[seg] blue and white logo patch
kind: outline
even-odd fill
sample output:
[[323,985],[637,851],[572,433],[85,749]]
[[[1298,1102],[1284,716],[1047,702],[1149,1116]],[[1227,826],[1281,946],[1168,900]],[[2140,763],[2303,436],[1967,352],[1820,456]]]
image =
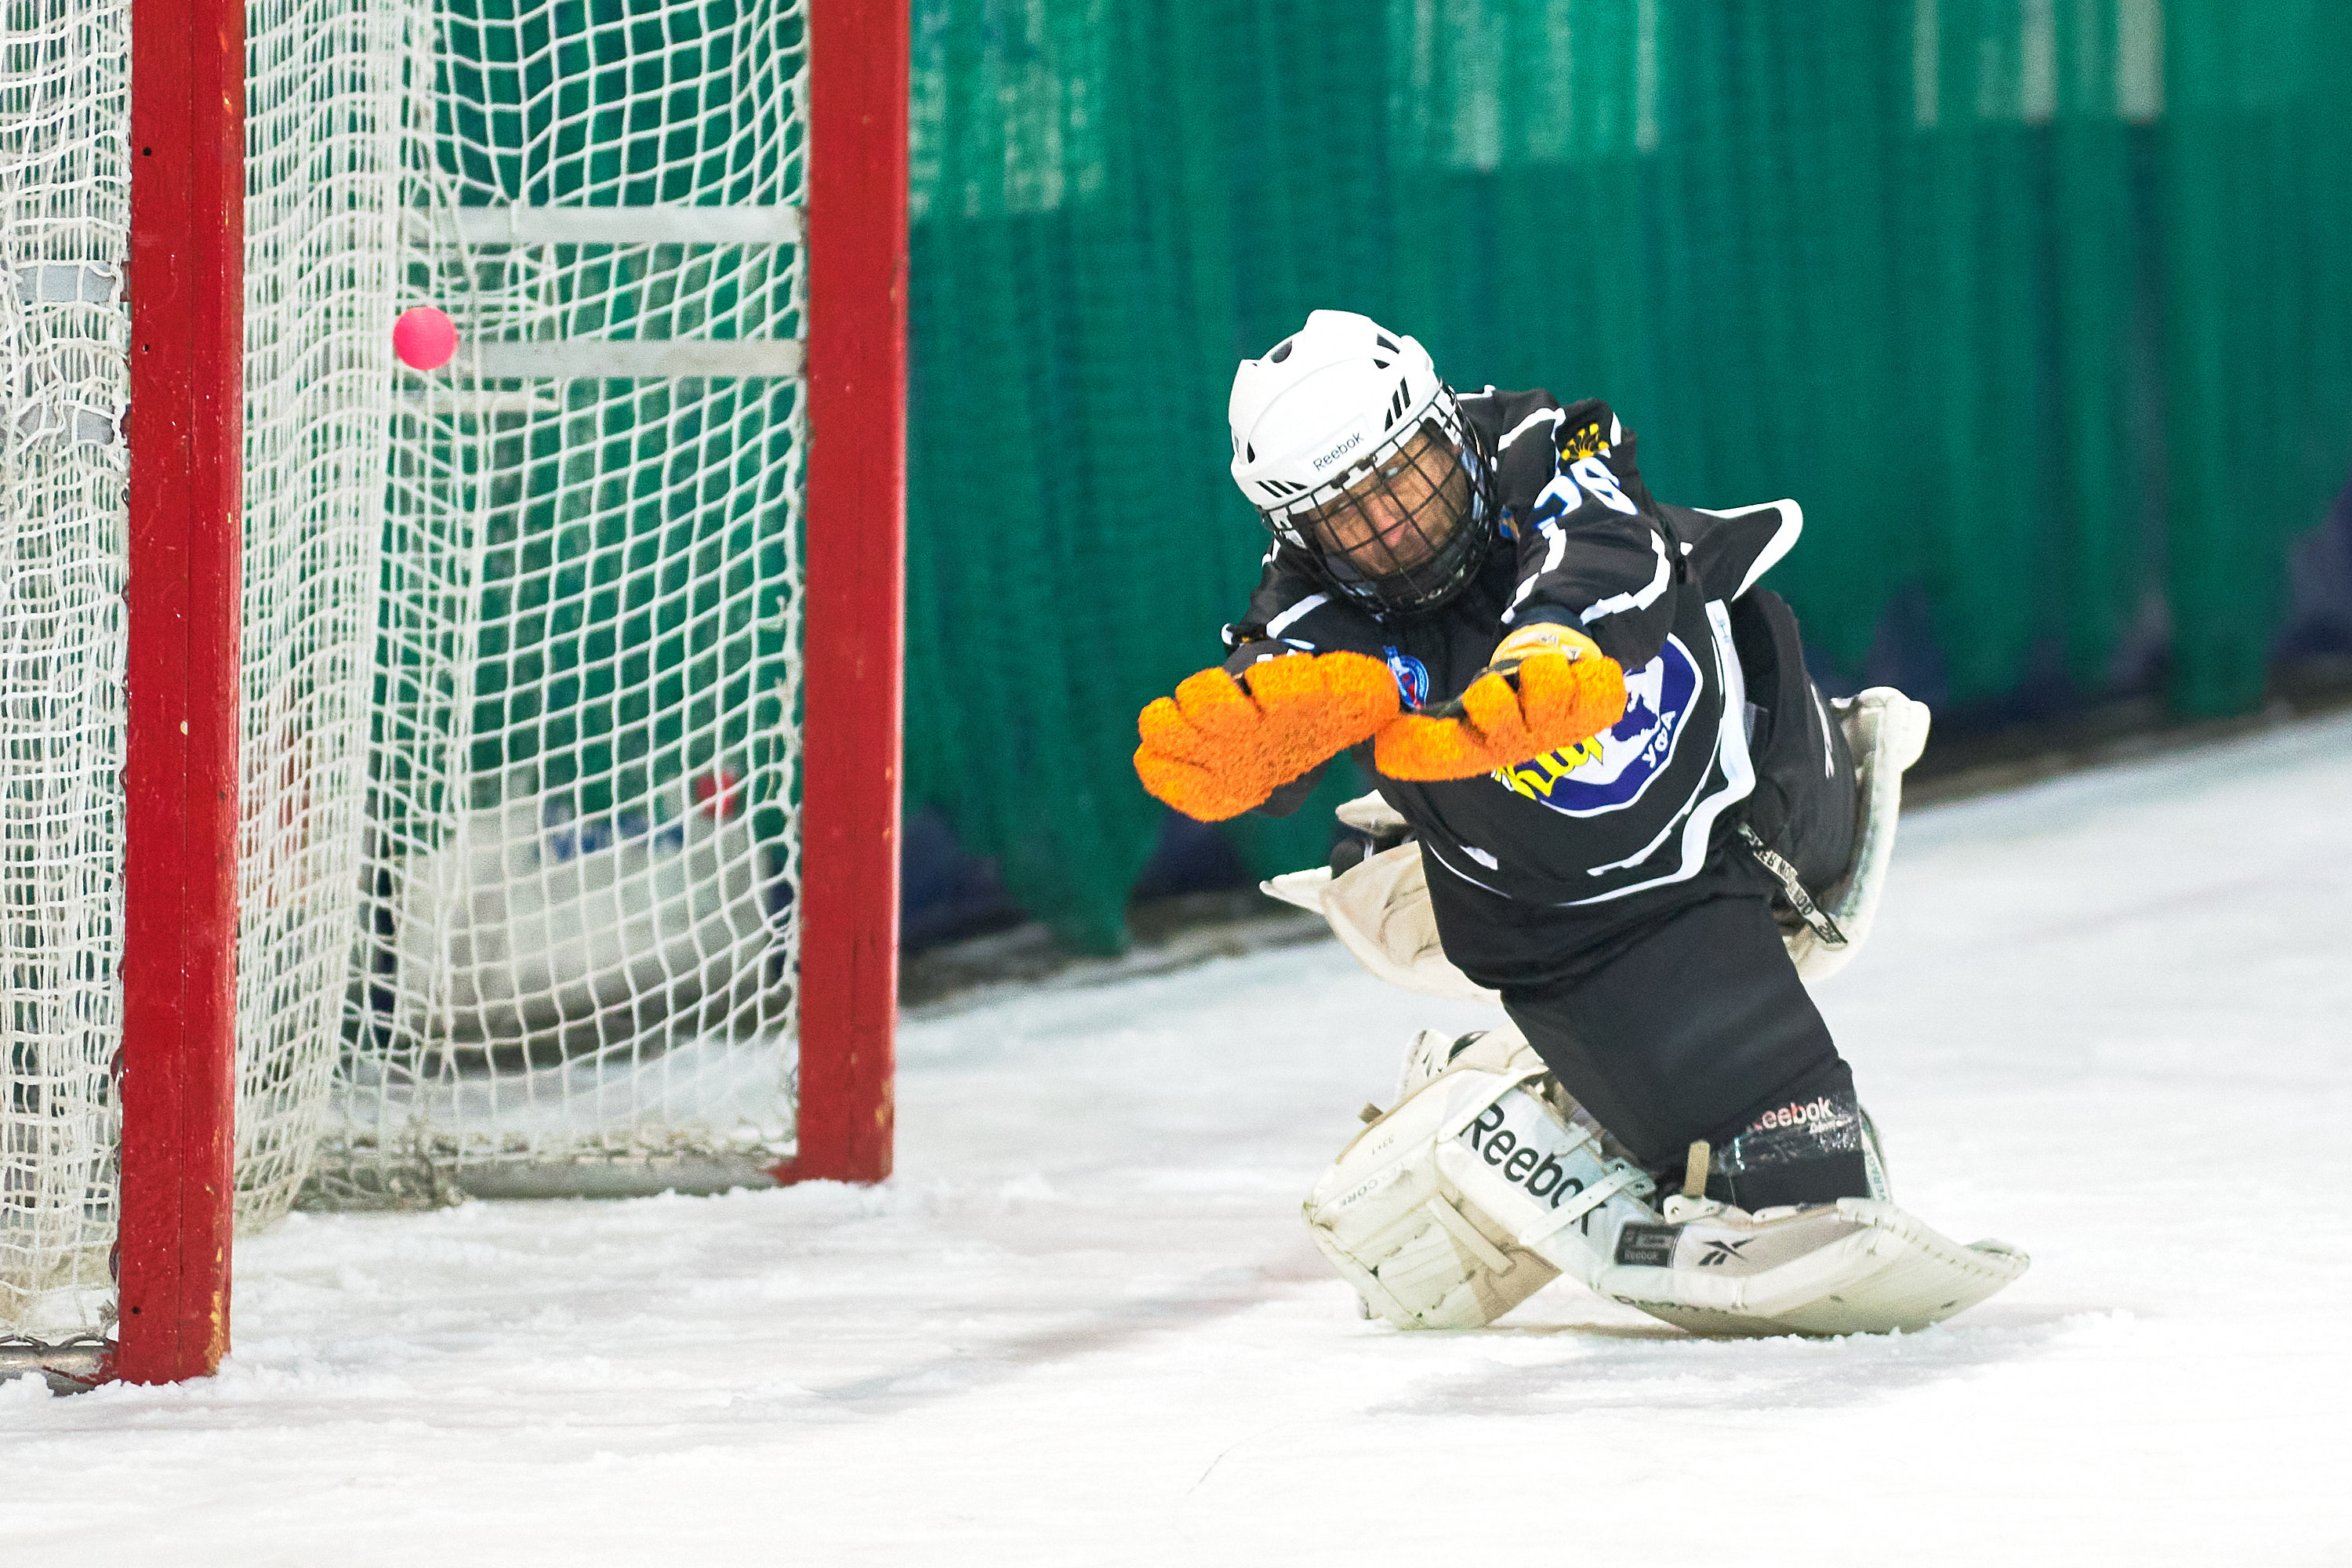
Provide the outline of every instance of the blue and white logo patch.
[[1384,652],[1399,689],[1402,701],[1408,710],[1417,710],[1425,704],[1430,689],[1430,677],[1424,663],[1413,656],[1402,654],[1394,647],[1385,647]]
[[1507,787],[1558,812],[1579,816],[1598,815],[1631,806],[1669,763],[1705,680],[1696,661],[1680,639],[1670,636],[1659,656],[1627,679],[1628,703],[1620,722],[1573,747],[1552,752],[1518,766],[1496,770],[1491,776]]

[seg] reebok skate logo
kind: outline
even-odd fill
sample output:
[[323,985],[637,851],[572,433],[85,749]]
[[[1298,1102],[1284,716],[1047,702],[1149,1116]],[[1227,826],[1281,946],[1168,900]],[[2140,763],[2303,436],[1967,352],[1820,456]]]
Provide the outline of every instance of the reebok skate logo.
[[1826,1095],[1811,1102],[1792,1103],[1760,1115],[1741,1134],[1800,1127],[1816,1128],[1842,1121],[1843,1112]]
[[1553,1209],[1585,1189],[1586,1182],[1569,1173],[1550,1151],[1539,1152],[1529,1138],[1505,1126],[1507,1113],[1503,1100],[1487,1106],[1460,1136],[1491,1166],[1496,1167],[1508,1179]]
[[1751,1237],[1735,1241],[1720,1238],[1711,1238],[1706,1244],[1706,1250],[1698,1260],[1698,1268],[1719,1267],[1730,1261],[1743,1260],[1742,1249],[1757,1239]]

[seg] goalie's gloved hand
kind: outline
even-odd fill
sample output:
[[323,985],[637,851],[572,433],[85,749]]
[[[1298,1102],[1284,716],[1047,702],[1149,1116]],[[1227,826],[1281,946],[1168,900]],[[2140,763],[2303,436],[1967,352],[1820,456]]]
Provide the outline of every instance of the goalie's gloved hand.
[[1399,780],[1434,781],[1473,777],[1580,742],[1622,717],[1627,699],[1622,668],[1580,630],[1555,625],[1531,625],[1513,631],[1498,645],[1487,667],[1457,699],[1421,713],[1402,715],[1379,733],[1374,751],[1379,773]]
[[1400,704],[1395,679],[1386,662],[1357,653],[1289,654],[1252,665],[1238,681],[1221,668],[1201,670],[1179,684],[1172,698],[1155,699],[1138,717],[1141,743],[1134,756],[1138,775],[1152,795],[1197,820],[1219,822],[1264,803],[1276,788],[1374,734],[1397,716]]

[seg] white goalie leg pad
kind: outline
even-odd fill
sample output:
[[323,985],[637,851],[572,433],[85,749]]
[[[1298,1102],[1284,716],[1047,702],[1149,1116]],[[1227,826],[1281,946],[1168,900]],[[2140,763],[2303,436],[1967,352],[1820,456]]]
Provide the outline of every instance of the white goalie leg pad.
[[[1875,1333],[1921,1329],[1981,1301],[2021,1277],[2031,1264],[2024,1252],[1996,1240],[1959,1246],[1889,1201],[1846,1197],[1831,1205],[1750,1214],[1721,1204],[1676,1196],[1654,1209],[1650,1177],[1621,1157],[1580,1112],[1562,1112],[1557,1089],[1520,1041],[1499,1031],[1493,1046],[1480,1041],[1359,1136],[1318,1184],[1304,1207],[1315,1242],[1377,1315],[1402,1327],[1472,1328],[1494,1321],[1563,1271],[1599,1293],[1698,1333],[1729,1335]],[[1415,1044],[1423,1058],[1435,1048],[1426,1038]]]
[[[1304,1208],[1316,1244],[1360,1292],[1373,1313],[1402,1328],[1471,1328],[1492,1322],[1559,1275],[1561,1249],[1533,1247],[1518,1231],[1538,1236],[1579,1226],[1609,1227],[1656,1215],[1638,1200],[1653,1189],[1649,1176],[1605,1149],[1602,1135],[1580,1114],[1560,1110],[1559,1089],[1515,1030],[1497,1030],[1474,1043],[1444,1069],[1365,1130],[1317,1184]],[[1513,1226],[1464,1190],[1465,1162],[1482,1163],[1489,1152],[1519,1194],[1546,1217]],[[1521,1152],[1511,1138],[1494,1135],[1507,1123],[1548,1131]],[[1579,1268],[1589,1279],[1606,1250],[1594,1250]],[[1416,1056],[1431,1056],[1427,1038],[1416,1042]]]
[[1461,1037],[1440,1029],[1422,1029],[1409,1046],[1391,1102],[1400,1105],[1453,1065]]
[[1930,710],[1893,688],[1878,687],[1832,703],[1855,761],[1858,799],[1856,829],[1847,873],[1818,901],[1847,939],[1843,946],[1828,946],[1811,928],[1800,926],[1783,937],[1802,980],[1814,984],[1839,971],[1859,952],[1871,931],[1893,857],[1905,772],[1919,759],[1930,729]]
[[1496,1026],[1458,1036],[1433,1029],[1422,1029],[1408,1047],[1392,1100],[1400,1105],[1441,1074],[1456,1067],[1520,1077],[1538,1074],[1545,1091],[1572,1120],[1583,1113],[1549,1075],[1549,1068],[1516,1025],[1507,1021]]
[[[1495,1321],[1558,1276],[1559,1269],[1540,1253],[1523,1245],[1463,1194],[1441,1155],[1465,1126],[1496,1117],[1498,1100],[1525,1100],[1562,1128],[1572,1125],[1544,1096],[1559,1092],[1516,1031],[1498,1031],[1471,1047],[1363,1131],[1318,1182],[1303,1208],[1316,1245],[1358,1290],[1373,1314],[1404,1328],[1472,1329]],[[1588,1128],[1573,1130],[1590,1169],[1580,1187],[1603,1176],[1597,1133]],[[1647,1177],[1628,1168],[1620,1186],[1649,1187]],[[1432,1040],[1424,1036],[1406,1067],[1433,1055]],[[1548,1191],[1568,1178],[1556,1167],[1544,1177]]]

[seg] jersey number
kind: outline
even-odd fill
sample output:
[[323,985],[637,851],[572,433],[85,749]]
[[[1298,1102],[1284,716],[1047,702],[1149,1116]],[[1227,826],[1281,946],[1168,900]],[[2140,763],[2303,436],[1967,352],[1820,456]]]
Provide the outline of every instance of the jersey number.
[[1613,475],[1599,457],[1591,456],[1577,459],[1570,468],[1573,478],[1585,491],[1614,510],[1626,515],[1638,515],[1638,509],[1621,490]]

